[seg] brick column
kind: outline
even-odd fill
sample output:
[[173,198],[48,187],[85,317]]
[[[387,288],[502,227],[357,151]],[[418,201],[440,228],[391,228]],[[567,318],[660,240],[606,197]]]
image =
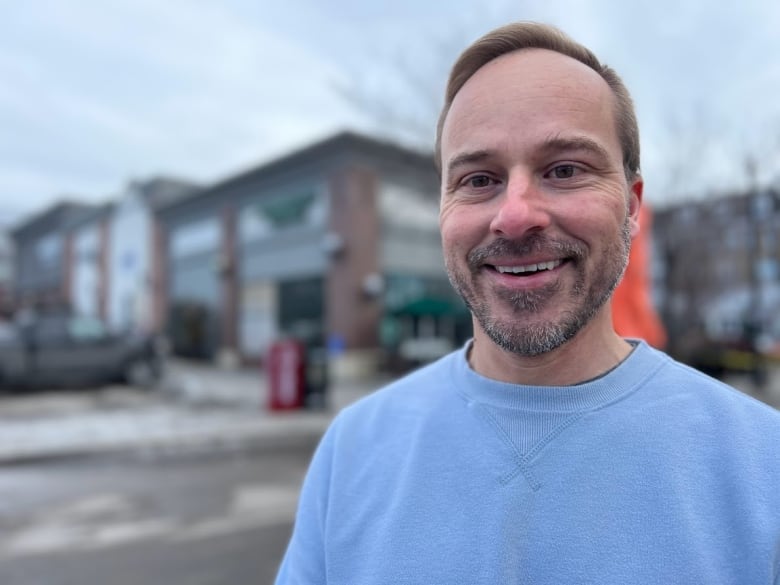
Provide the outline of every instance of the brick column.
[[230,206],[224,208],[222,212],[222,238],[220,247],[219,274],[221,281],[222,302],[221,311],[222,316],[221,323],[221,343],[223,349],[234,352],[238,351],[238,280],[236,256],[236,211],[234,207]]
[[362,289],[366,276],[379,272],[379,244],[380,230],[377,197],[377,179],[373,172],[360,168],[347,168],[332,177],[329,184],[330,198],[330,231],[340,237],[344,245],[343,250],[331,259],[326,279],[326,317],[328,334],[340,336],[345,342],[346,350],[365,349],[374,349],[378,347],[378,328],[381,315],[381,303],[379,299],[368,297]]
[[62,277],[60,294],[60,298],[67,309],[72,311],[72,289],[74,266],[74,239],[73,232],[69,232],[64,235],[63,246]]

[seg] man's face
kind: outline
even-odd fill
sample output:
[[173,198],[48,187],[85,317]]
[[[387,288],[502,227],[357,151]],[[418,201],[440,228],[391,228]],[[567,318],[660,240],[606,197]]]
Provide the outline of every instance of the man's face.
[[484,334],[501,347],[516,354],[532,357],[558,348],[595,319],[609,319],[607,302],[625,267],[641,195],[642,181],[627,184],[614,117],[614,98],[608,86],[595,71],[568,57],[547,50],[524,50],[502,56],[481,68],[460,90],[449,111],[442,130],[442,184],[440,221],[446,266],[451,282],[470,308],[475,320],[475,336]]

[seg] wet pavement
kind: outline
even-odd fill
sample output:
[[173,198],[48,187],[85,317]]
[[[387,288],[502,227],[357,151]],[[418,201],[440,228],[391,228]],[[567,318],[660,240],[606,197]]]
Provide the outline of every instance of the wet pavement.
[[[329,389],[325,407],[311,410],[269,411],[267,381],[260,371],[252,368],[225,369],[199,363],[173,360],[168,366],[165,376],[157,388],[144,390],[123,386],[113,386],[90,390],[42,392],[3,396],[0,400],[0,464],[68,456],[92,455],[127,451],[146,456],[251,449],[275,449],[287,444],[308,444],[320,437],[334,416],[341,408],[387,383],[387,378],[335,385]],[[775,368],[766,387],[757,389],[747,376],[733,376],[726,381],[746,393],[780,409],[780,368]]]
[[158,387],[145,390],[124,386],[111,386],[97,389],[52,391],[3,396],[0,402],[0,464],[56,457],[100,454],[128,450],[149,456],[182,452],[275,448],[288,443],[308,443],[322,435],[336,412],[351,402],[379,387],[383,382],[378,380],[359,384],[343,384],[331,389],[326,407],[311,410],[273,411],[268,409],[267,383],[261,373],[253,369],[224,369],[196,363],[172,361]]

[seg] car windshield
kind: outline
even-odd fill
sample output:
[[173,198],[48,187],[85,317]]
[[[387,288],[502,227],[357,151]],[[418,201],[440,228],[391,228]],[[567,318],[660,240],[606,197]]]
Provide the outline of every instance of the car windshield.
[[70,320],[68,327],[68,331],[70,336],[75,339],[80,340],[98,339],[106,336],[106,331],[105,327],[101,321],[97,319],[89,317],[77,317]]

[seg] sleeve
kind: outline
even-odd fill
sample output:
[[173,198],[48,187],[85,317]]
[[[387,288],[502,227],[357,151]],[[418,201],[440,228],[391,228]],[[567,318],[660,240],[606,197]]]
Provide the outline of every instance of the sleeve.
[[276,585],[314,585],[327,583],[326,558],[326,528],[332,467],[335,420],[320,442],[315,452],[300,493],[295,523],[292,535],[275,581]]

